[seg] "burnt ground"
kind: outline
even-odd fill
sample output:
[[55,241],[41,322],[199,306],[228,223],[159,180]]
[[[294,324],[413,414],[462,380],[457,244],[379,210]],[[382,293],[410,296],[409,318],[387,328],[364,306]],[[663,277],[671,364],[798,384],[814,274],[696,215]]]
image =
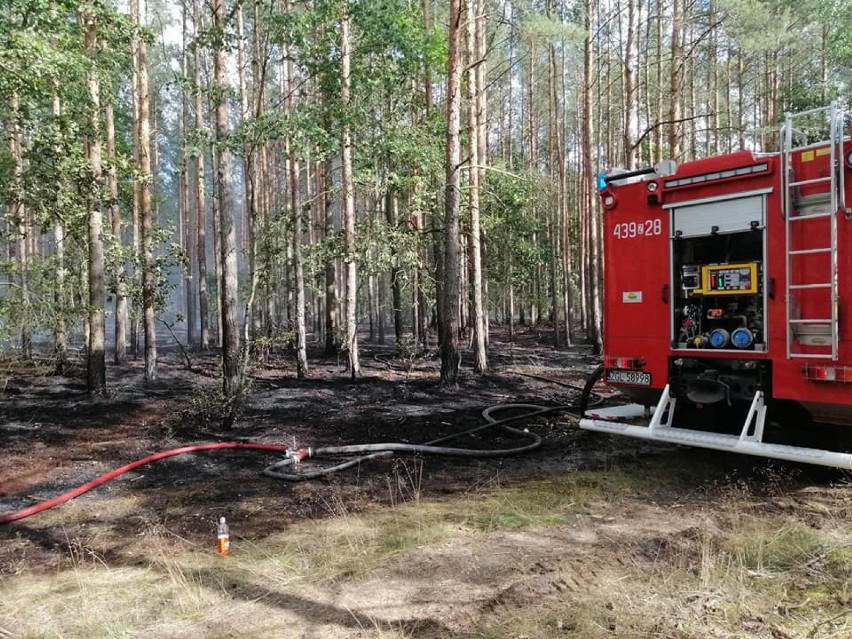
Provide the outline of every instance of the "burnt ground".
[[[421,546],[365,578],[327,581],[271,588],[244,583],[230,593],[219,617],[186,627],[158,627],[150,636],[254,636],[231,625],[230,606],[244,606],[244,624],[271,615],[269,636],[334,639],[379,636],[378,628],[399,627],[405,637],[527,636],[500,626],[529,608],[561,601],[572,610],[590,610],[592,634],[565,635],[565,609],[542,621],[550,630],[529,636],[621,636],[602,622],[616,614],[626,636],[714,637],[807,637],[830,624],[846,624],[852,604],[852,559],[844,560],[852,490],[847,475],[714,452],[657,445],[578,430],[568,411],[524,420],[515,425],[543,436],[541,448],[516,457],[472,458],[394,454],[313,481],[287,482],[262,475],[262,469],[282,459],[278,453],[231,450],[190,453],[142,466],[71,501],[22,520],[0,526],[0,578],[32,575],[50,580],[86,562],[113,567],[149,567],[158,550],[146,542],[149,535],[167,535],[179,548],[211,553],[217,517],[227,515],[239,549],[289,533],[294,523],[361,512],[416,499],[487,495],[491,488],[531,479],[567,477],[574,468],[592,471],[573,475],[595,486],[614,469],[640,480],[556,526],[457,535],[451,543]],[[51,374],[49,361],[0,360],[0,516],[60,495],[116,468],[159,451],[193,444],[228,441],[320,447],[381,442],[423,443],[482,425],[484,408],[509,402],[553,406],[574,404],[586,377],[599,363],[586,346],[554,351],[547,332],[523,331],[513,344],[493,335],[488,376],[474,376],[466,353],[458,388],[440,388],[437,354],[401,362],[389,347],[362,342],[363,377],[351,381],[341,361],[310,352],[310,379],[296,380],[292,353],[270,352],[252,370],[250,391],[233,429],[222,430],[218,353],[192,353],[189,369],[179,348],[161,345],[158,382],[145,387],[141,359],[108,370],[109,394],[92,399],[85,391],[85,371],[79,360],[62,376]],[[814,536],[829,542],[795,568],[767,575],[760,563],[746,571],[748,581],[765,580],[742,595],[743,577],[732,591],[727,581],[733,555],[725,548],[750,543],[762,517],[771,531],[769,545],[792,536],[793,547]],[[513,447],[526,442],[492,427],[445,444],[476,449]],[[0,592],[0,636],[16,636],[2,626],[22,623]],[[193,574],[200,585],[220,593],[224,576],[202,571]],[[304,461],[300,473],[339,462],[337,458]],[[470,635],[470,629],[494,622],[494,633]],[[525,628],[539,616],[536,608],[519,622]],[[786,627],[807,628],[811,634],[791,634]],[[620,398],[599,387],[609,402]]]
[[[85,391],[85,366],[79,360],[62,376],[50,373],[49,362],[0,361],[0,442],[0,513],[11,512],[57,496],[118,467],[161,450],[198,443],[231,441],[318,446],[383,442],[423,443],[483,424],[482,409],[494,404],[527,403],[551,406],[575,403],[587,374],[598,364],[586,346],[555,352],[546,333],[527,330],[512,343],[493,338],[490,356],[491,374],[479,378],[464,364],[458,388],[446,389],[438,385],[439,362],[435,354],[400,362],[391,347],[362,343],[363,377],[351,381],[341,360],[323,358],[319,351],[309,353],[310,379],[298,380],[289,353],[270,353],[253,368],[251,389],[236,424],[227,431],[220,428],[218,353],[191,353],[191,370],[177,347],[161,346],[158,382],[145,388],[142,359],[108,369],[108,396],[91,399]],[[110,520],[75,521],[75,525],[107,527],[110,537],[107,556],[130,554],[141,524],[163,524],[186,540],[208,543],[211,527],[221,513],[242,523],[240,534],[254,539],[277,531],[295,518],[326,517],[332,499],[343,499],[351,511],[399,497],[412,455],[401,454],[367,461],[357,467],[313,481],[291,483],[261,475],[262,469],[280,459],[276,453],[229,450],[186,454],[138,468],[76,499],[94,503],[106,497],[131,499],[134,507]],[[478,459],[430,456],[419,458],[417,488],[423,497],[467,490],[495,479],[521,479],[648,453],[653,447],[578,431],[567,414],[554,413],[517,424],[539,433],[545,441],[539,450],[516,457]],[[64,516],[72,502],[9,525],[0,525],[0,574],[54,567],[68,555]],[[495,428],[445,444],[480,449],[518,446],[520,441]],[[334,463],[340,459],[317,459],[303,463],[305,471]]]

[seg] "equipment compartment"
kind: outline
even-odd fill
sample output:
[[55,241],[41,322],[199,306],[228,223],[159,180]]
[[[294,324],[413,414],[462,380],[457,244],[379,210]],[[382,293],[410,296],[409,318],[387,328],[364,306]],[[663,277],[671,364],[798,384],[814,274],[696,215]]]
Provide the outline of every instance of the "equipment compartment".
[[679,349],[702,349],[748,351],[765,351],[765,313],[763,275],[764,250],[762,229],[756,228],[748,231],[722,234],[717,233],[696,237],[675,237],[672,242],[674,287],[678,294],[674,306],[672,347]]

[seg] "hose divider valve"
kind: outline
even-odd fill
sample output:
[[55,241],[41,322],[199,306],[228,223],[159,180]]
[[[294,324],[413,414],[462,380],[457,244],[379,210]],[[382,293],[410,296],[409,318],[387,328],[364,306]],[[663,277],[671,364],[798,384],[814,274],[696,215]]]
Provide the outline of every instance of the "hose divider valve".
[[307,458],[313,456],[313,452],[310,447],[306,449],[304,448],[292,448],[287,450],[285,454],[287,458],[291,459],[294,465]]

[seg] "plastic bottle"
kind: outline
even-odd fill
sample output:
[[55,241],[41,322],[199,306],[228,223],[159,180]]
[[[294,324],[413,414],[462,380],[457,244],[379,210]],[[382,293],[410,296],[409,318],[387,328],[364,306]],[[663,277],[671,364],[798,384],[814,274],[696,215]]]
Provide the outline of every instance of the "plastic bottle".
[[229,528],[225,517],[221,516],[219,521],[217,539],[217,553],[224,556],[228,556],[231,554],[230,545],[230,539]]

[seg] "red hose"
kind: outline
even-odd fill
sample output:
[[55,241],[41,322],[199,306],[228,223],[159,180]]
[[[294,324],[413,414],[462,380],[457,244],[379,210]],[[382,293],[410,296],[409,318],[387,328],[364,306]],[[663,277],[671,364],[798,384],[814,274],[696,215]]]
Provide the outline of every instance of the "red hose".
[[164,451],[149,456],[130,463],[101,476],[73,490],[54,498],[21,510],[0,516],[0,524],[7,523],[22,519],[54,507],[77,497],[129,471],[146,464],[166,458],[190,452],[221,449],[244,449],[263,450],[277,452],[286,452],[289,447],[277,445],[244,443],[230,443],[226,442],[188,446]]

